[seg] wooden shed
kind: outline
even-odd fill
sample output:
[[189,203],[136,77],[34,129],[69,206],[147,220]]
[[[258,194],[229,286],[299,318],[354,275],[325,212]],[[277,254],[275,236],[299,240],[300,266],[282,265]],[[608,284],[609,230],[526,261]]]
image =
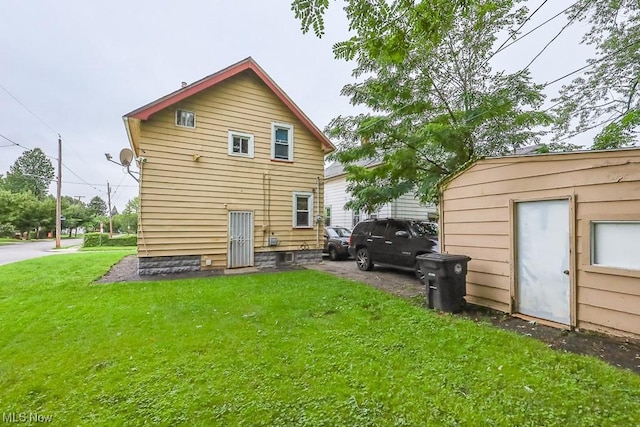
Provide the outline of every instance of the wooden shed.
[[480,160],[443,183],[440,188],[441,247],[443,252],[470,256],[467,280],[467,301],[522,317],[568,329],[577,328],[640,339],[640,148],[489,158]]

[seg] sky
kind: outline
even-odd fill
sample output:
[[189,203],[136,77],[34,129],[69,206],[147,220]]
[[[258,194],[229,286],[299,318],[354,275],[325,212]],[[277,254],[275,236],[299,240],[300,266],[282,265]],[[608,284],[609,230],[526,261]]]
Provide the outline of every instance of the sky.
[[[74,0],[24,0],[0,2],[0,135],[29,149],[37,147],[56,159],[58,133],[63,140],[63,195],[78,197],[86,203],[96,195],[107,201],[107,180],[112,187],[112,202],[121,212],[127,201],[138,195],[137,184],[123,168],[106,160],[104,153],[111,153],[117,160],[120,150],[129,146],[122,119],[123,115],[179,88],[182,81],[191,83],[251,55],[321,130],[336,116],[360,112],[340,95],[340,88],[350,82],[353,65],[334,58],[331,48],[334,43],[348,38],[348,23],[339,1],[332,1],[326,19],[326,35],[319,40],[314,34],[303,34],[290,8],[290,0],[185,0],[177,3],[160,0],[120,0],[98,1]],[[591,52],[577,43],[585,28],[579,24],[566,30],[530,67],[534,80],[541,83],[552,80],[584,65]],[[567,21],[561,17],[495,56],[491,63],[496,69],[516,71],[527,64]],[[522,30],[527,31],[573,3],[566,0],[554,0],[547,2]],[[4,174],[25,149],[0,138],[0,174]],[[530,0],[526,5],[533,11],[543,0]],[[560,87],[560,83],[548,88],[550,99]]]

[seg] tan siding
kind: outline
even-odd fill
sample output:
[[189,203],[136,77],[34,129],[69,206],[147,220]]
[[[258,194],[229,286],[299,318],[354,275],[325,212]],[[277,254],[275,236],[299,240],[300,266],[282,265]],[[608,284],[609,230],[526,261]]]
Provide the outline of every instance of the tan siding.
[[636,316],[640,316],[640,295],[623,294],[612,292],[608,290],[588,288],[583,286],[578,293],[578,304],[586,305],[625,312],[636,317],[636,321],[640,321]]
[[483,209],[470,209],[463,211],[446,211],[446,217],[445,228],[447,223],[472,223],[496,221],[503,222],[508,219],[508,203],[500,207]]
[[640,296],[640,279],[636,278],[632,278],[625,276],[620,276],[583,271],[578,271],[578,282],[580,283],[581,287],[595,289],[602,289],[612,293],[622,294],[622,297],[631,295],[636,296]]
[[469,301],[508,311],[511,280],[510,254],[511,238],[511,225],[509,214],[509,201],[557,198],[575,195],[576,280],[577,323],[579,327],[617,334],[640,334],[640,279],[622,273],[606,274],[583,270],[589,266],[590,248],[589,221],[596,219],[640,219],[640,149],[594,153],[575,153],[559,155],[489,159],[480,161],[447,184],[442,196],[442,220],[443,235],[442,250],[449,253],[466,254],[474,258],[468,265]]
[[640,323],[637,316],[630,314],[618,311],[580,304],[578,307],[578,327],[582,328],[586,328],[586,324],[591,325],[591,329],[612,333],[626,335],[630,332],[636,336],[640,336]]
[[[159,112],[141,124],[141,149],[148,162],[143,165],[141,188],[141,218],[143,226],[140,253],[146,256],[183,255],[203,255],[203,268],[206,259],[212,259],[212,267],[226,267],[228,210],[251,210],[254,215],[254,250],[294,250],[305,244],[312,248],[317,248],[318,229],[292,229],[292,192],[313,192],[314,206],[313,217],[322,211],[323,188],[316,192],[316,178],[323,178],[324,158],[321,144],[264,84],[249,74],[241,74],[183,101],[178,105]],[[289,123],[294,127],[294,162],[276,162],[271,160],[271,122]],[[254,159],[228,156],[228,130],[254,134]],[[179,128],[174,125],[174,116],[176,107],[196,112],[196,129]],[[276,248],[266,248],[267,238],[272,234],[280,240]],[[194,154],[200,155],[198,161],[194,161]],[[270,204],[269,212],[264,208]]]

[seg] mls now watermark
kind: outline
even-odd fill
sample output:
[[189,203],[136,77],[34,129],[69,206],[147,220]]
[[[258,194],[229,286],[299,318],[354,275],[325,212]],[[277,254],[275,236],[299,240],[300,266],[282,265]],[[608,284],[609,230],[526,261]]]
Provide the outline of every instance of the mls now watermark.
[[15,412],[5,413],[3,411],[2,418],[3,423],[50,423],[54,420],[52,415],[46,415],[33,412],[23,412],[17,413]]

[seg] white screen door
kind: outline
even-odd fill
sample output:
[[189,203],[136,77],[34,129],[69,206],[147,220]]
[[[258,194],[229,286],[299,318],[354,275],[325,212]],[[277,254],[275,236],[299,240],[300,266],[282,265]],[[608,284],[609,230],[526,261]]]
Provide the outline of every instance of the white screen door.
[[567,325],[570,325],[570,292],[569,269],[570,259],[569,200],[547,200],[545,201],[519,202],[516,207],[517,232],[516,236],[517,252],[517,281],[516,285],[517,301],[517,312]]
[[229,220],[228,237],[229,241],[228,246],[228,267],[231,268],[253,266],[253,216],[251,211],[229,211]]

